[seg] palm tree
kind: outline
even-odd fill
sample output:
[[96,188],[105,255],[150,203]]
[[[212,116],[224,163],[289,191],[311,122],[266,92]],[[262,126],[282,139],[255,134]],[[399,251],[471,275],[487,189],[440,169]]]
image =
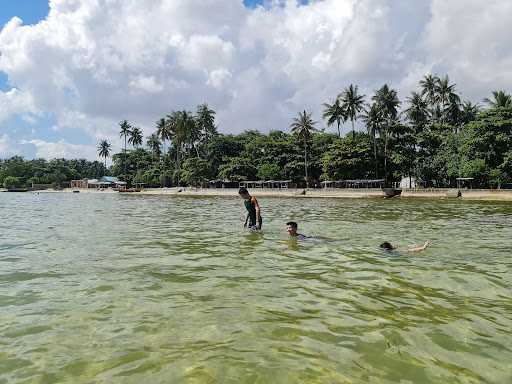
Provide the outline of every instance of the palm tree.
[[461,122],[462,124],[466,124],[471,121],[475,120],[481,108],[479,104],[474,104],[470,101],[464,101],[462,104],[461,118]]
[[146,144],[151,151],[152,152],[153,160],[154,162],[154,159],[155,155],[159,157],[161,153],[161,142],[157,134],[155,133],[154,133],[148,137]]
[[106,140],[101,140],[99,144],[98,145],[98,152],[99,156],[104,158],[105,164],[105,169],[107,168],[106,163],[107,158],[110,156],[111,150],[111,144]]
[[431,74],[427,74],[419,83],[422,89],[421,92],[421,96],[426,98],[426,101],[430,104],[431,108],[435,108],[435,106],[438,102],[438,97],[437,93],[438,85],[439,78]]
[[404,111],[407,118],[412,124],[414,126],[416,134],[420,133],[427,122],[429,113],[428,108],[428,104],[421,95],[415,92],[412,92],[411,96],[407,98],[407,100],[409,107]]
[[293,122],[290,126],[292,133],[296,134],[299,140],[303,141],[304,145],[305,176],[306,185],[306,189],[310,188],[309,187],[307,161],[307,142],[310,141],[313,132],[316,130],[314,126],[317,123],[313,121],[311,117],[312,113],[307,113],[304,109],[303,113],[299,112],[298,117],[293,119]]
[[456,94],[455,89],[456,84],[450,84],[448,75],[441,79],[437,78],[437,87],[436,85],[437,99],[439,104],[442,109],[441,111],[442,115],[441,116],[442,122],[445,122],[447,116],[451,119],[450,123],[456,125],[459,119],[460,111],[460,97]]
[[129,140],[128,138],[128,143],[132,145],[133,147],[137,148],[138,146],[142,145],[143,141],[143,135],[141,129],[137,127],[136,127],[131,130]]
[[384,158],[385,178],[385,182],[387,185],[387,154],[388,140],[392,129],[396,122],[398,114],[398,108],[400,104],[396,90],[390,89],[386,83],[385,85],[380,88],[372,98],[375,102],[385,122],[384,127],[381,131],[381,135],[384,134]]
[[333,104],[324,103],[323,105],[325,108],[323,114],[323,118],[327,120],[327,125],[330,126],[336,122],[337,123],[338,137],[341,138],[340,128],[340,124],[345,121],[346,121],[347,117],[346,111],[343,107],[341,103],[339,98],[337,98]]
[[375,167],[375,178],[378,179],[377,149],[376,134],[380,131],[383,120],[381,112],[378,105],[374,102],[365,112],[362,118],[366,126],[369,133],[373,140],[373,144]]
[[346,88],[339,96],[341,99],[343,107],[346,112],[346,116],[351,120],[352,126],[352,130],[353,138],[355,138],[355,132],[354,123],[357,119],[359,113],[364,110],[364,99],[365,95],[358,95],[358,86],[351,85]]
[[163,157],[162,155],[163,161],[163,166],[164,176],[162,182],[162,186],[165,187],[166,185],[165,180],[166,182],[165,171],[165,153],[166,155],[165,146],[165,141],[171,139],[172,135],[169,122],[164,118],[162,118],[156,122],[156,126],[157,130],[156,133],[156,137],[161,139],[162,140],[162,144],[163,150],[162,149]]
[[199,130],[200,130],[201,138],[204,143],[208,143],[211,139],[218,135],[217,129],[215,125],[215,116],[216,112],[208,107],[206,103],[198,106],[196,113],[196,123]]
[[127,141],[127,136],[130,134],[132,126],[129,124],[127,120],[124,120],[119,123],[120,129],[120,137],[124,137],[124,153],[123,157],[124,169],[124,174],[126,178],[126,161]]
[[[192,114],[187,111],[177,111],[168,116],[168,122],[173,136],[176,149],[176,163],[177,167],[176,174],[178,187],[180,182],[181,162],[181,155],[184,148],[188,147],[188,149],[195,148],[195,143],[198,138],[198,130],[196,122]],[[196,148],[197,155],[199,155]]]
[[509,94],[502,90],[492,91],[493,97],[493,99],[485,98],[484,101],[485,102],[492,108],[506,107],[508,108],[512,107],[512,96]]

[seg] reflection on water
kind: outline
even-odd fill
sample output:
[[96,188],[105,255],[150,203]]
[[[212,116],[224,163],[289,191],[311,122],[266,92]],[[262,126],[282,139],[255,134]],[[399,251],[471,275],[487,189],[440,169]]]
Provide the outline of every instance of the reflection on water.
[[[260,199],[265,217],[264,233],[249,233],[241,230],[243,213],[239,199],[69,194],[0,194],[0,383],[139,383],[143,382],[202,383],[406,383],[511,383],[512,379],[512,283],[510,250],[512,246],[512,205],[503,203],[473,203],[458,201]],[[429,239],[434,243],[425,252],[416,254],[380,252],[377,245],[386,240],[404,247]],[[286,236],[286,220],[298,221],[301,233],[325,238],[313,241],[290,241]]]

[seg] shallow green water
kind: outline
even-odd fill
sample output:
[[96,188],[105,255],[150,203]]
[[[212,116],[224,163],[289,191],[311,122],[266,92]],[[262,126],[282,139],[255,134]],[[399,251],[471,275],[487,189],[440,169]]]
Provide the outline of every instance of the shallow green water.
[[[69,194],[4,194],[0,194],[0,383],[442,383],[512,383],[512,205],[503,203],[471,203],[458,201],[269,199],[261,197],[265,227],[262,236],[241,231],[242,206],[238,199]],[[385,239],[405,246],[429,239],[434,243],[426,252],[385,254],[376,248]],[[284,221],[295,218],[302,233],[334,239],[296,243],[286,241]]]

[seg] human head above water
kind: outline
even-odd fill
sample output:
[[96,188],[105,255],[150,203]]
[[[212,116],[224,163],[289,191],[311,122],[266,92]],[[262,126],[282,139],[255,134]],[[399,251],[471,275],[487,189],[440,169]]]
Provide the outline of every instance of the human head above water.
[[241,187],[238,192],[239,195],[243,198],[248,198],[250,195],[247,189],[243,187]]
[[390,243],[386,241],[381,244],[380,243],[380,248],[383,248],[385,250],[393,250],[395,247]]
[[286,223],[287,227],[287,231],[290,236],[296,236],[297,234],[298,225],[297,223],[293,221],[290,221]]

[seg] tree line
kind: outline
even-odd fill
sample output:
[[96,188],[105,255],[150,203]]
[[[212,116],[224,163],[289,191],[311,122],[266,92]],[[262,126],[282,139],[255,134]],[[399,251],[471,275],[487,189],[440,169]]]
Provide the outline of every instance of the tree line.
[[[209,180],[289,180],[298,185],[319,185],[322,180],[384,179],[387,183],[399,180],[403,177],[412,177],[422,181],[424,186],[445,187],[454,186],[458,177],[472,177],[477,187],[498,187],[512,179],[512,96],[501,90],[495,91],[479,105],[463,99],[447,76],[426,75],[418,84],[418,89],[402,101],[396,90],[385,84],[369,96],[360,93],[357,85],[350,84],[329,102],[323,104],[323,124],[314,120],[311,113],[305,110],[290,120],[288,132],[278,129],[265,134],[255,131],[246,131],[237,135],[219,133],[215,121],[215,112],[205,104],[199,105],[194,112],[185,110],[172,112],[156,121],[153,134],[144,138],[141,129],[126,120],[120,122],[119,131],[124,146],[119,153],[112,154],[112,146],[106,139],[98,144],[98,154],[104,159],[103,170],[132,184],[143,183],[150,186],[202,185]],[[342,128],[349,125],[350,132],[342,136]],[[106,160],[112,155],[112,166],[107,169]],[[327,132],[327,127],[335,127],[336,133]],[[0,182],[3,173],[0,164]]]

